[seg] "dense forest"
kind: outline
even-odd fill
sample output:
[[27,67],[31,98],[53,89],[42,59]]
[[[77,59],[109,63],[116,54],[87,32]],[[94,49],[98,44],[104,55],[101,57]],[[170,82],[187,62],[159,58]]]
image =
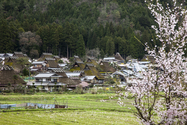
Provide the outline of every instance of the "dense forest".
[[[19,51],[28,54],[31,58],[36,58],[40,56],[42,52],[49,52],[55,55],[66,56],[70,57],[74,55],[83,56],[85,55],[85,50],[99,48],[102,55],[111,56],[117,52],[119,52],[124,58],[130,55],[135,58],[141,59],[145,53],[143,44],[147,42],[149,46],[159,45],[159,41],[156,41],[153,29],[151,29],[151,25],[155,24],[154,19],[143,0],[71,0],[2,0],[0,2],[0,53]],[[159,0],[165,5],[171,0]],[[154,42],[150,40],[154,38]]]

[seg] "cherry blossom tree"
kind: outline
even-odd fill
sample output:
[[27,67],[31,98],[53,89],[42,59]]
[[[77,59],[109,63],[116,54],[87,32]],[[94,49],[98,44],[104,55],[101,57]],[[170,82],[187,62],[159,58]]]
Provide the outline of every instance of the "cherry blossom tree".
[[[140,119],[142,123],[149,125],[160,124],[165,124],[169,125],[174,124],[183,124],[187,123],[187,93],[185,89],[186,85],[185,81],[186,67],[186,60],[184,56],[184,52],[183,50],[186,43],[187,31],[187,11],[184,9],[182,4],[178,6],[175,0],[173,0],[173,5],[169,5],[165,8],[156,0],[156,2],[149,1],[147,3],[152,15],[155,17],[155,21],[159,25],[151,27],[155,30],[157,39],[161,42],[161,46],[155,46],[152,50],[146,43],[146,50],[148,54],[154,57],[155,61],[159,68],[158,70],[155,70],[150,67],[147,71],[142,72],[143,79],[137,80],[137,84],[135,84],[128,88],[130,92],[134,97],[134,105],[136,109],[136,116]],[[128,95],[127,91],[126,93],[120,93],[120,96],[123,97]],[[119,100],[119,104],[123,105],[123,101]]]

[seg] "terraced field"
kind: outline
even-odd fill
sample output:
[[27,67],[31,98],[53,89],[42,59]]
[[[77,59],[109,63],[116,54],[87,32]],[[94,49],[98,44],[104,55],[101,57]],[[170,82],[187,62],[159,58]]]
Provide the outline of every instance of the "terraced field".
[[127,99],[123,102],[127,105],[124,107],[120,107],[117,103],[117,98],[110,100],[109,97],[112,96],[116,96],[113,94],[42,94],[39,95],[0,95],[0,103],[7,104],[20,104],[25,102],[48,103],[53,103],[53,102],[61,104],[67,104],[69,108],[65,109],[23,109],[25,108],[17,109],[0,109],[0,124],[3,125],[34,125],[32,124],[41,125],[69,125],[73,124],[82,125],[105,125],[103,124],[110,125],[132,125],[139,124],[137,120],[133,114],[134,109],[132,105],[132,99]]

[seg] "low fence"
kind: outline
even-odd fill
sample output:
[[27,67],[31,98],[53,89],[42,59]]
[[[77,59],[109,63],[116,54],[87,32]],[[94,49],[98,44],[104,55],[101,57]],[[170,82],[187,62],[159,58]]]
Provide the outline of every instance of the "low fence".
[[[47,109],[62,108],[68,108],[68,101],[66,100],[57,101],[55,100],[47,100],[42,98],[41,100],[20,100],[14,101],[16,100],[10,101],[0,101],[0,109]],[[9,104],[12,103],[14,104]]]

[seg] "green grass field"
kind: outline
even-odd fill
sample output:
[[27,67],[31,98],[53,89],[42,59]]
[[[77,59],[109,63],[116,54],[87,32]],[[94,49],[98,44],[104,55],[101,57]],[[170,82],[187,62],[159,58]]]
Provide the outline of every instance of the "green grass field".
[[[115,94],[42,94],[38,94],[36,95],[0,95],[0,103],[5,104],[15,104],[27,102],[43,103],[50,104],[54,104],[54,99],[57,104],[67,104],[69,108],[65,109],[27,109],[10,109],[8,110],[0,109],[0,125],[34,125],[32,124],[41,125],[75,125],[73,124],[82,125],[111,125],[138,125],[137,119],[133,114],[135,109],[132,105],[133,99],[125,99],[124,102],[127,105],[124,107],[120,107],[117,103],[117,98],[110,100],[109,97]],[[105,100],[104,102],[100,100]]]

